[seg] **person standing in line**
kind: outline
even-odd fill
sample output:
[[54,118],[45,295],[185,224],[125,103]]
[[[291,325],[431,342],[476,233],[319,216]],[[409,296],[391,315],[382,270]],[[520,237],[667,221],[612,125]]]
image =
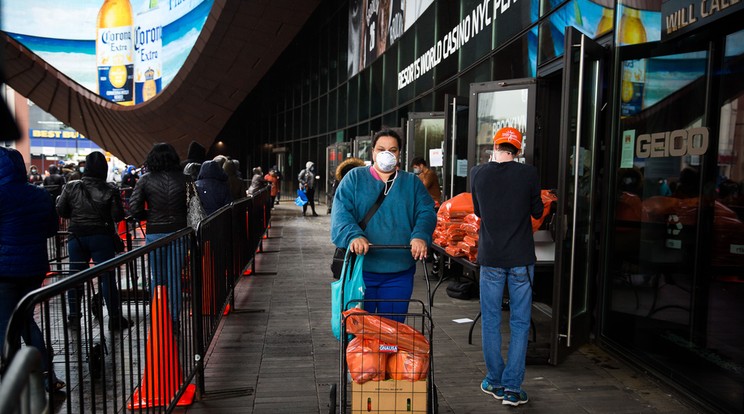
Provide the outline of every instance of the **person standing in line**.
[[232,202],[228,182],[228,178],[223,169],[216,161],[210,160],[205,162],[201,165],[199,174],[195,184],[198,195],[207,216],[210,215],[222,207]]
[[315,164],[311,161],[307,161],[305,169],[301,170],[298,176],[300,187],[306,194],[308,201],[303,207],[303,216],[306,215],[308,204],[311,208],[313,216],[318,216],[315,210],[314,196],[315,192]]
[[276,200],[275,204],[277,205],[280,203],[281,193],[281,188],[280,184],[283,179],[283,176],[277,165],[273,165],[271,169],[275,171],[275,173],[277,180],[277,193]]
[[[86,156],[86,168],[82,179],[72,181],[66,184],[56,204],[58,214],[62,217],[70,219],[68,245],[71,272],[76,273],[88,268],[91,258],[96,265],[116,256],[116,250],[113,239],[115,223],[124,219],[124,210],[119,190],[114,184],[105,182],[109,168],[105,157],[101,152],[95,151]],[[131,325],[131,321],[121,315],[121,300],[113,271],[98,278],[100,291],[105,301],[109,316],[108,329],[116,331],[126,329]],[[68,291],[68,327],[73,330],[80,330],[81,302],[84,291],[82,285]],[[100,321],[102,317],[94,307],[94,315]]]
[[253,168],[252,173],[251,183],[247,191],[247,195],[251,196],[270,184],[265,180],[263,172],[261,166]]
[[241,178],[239,161],[235,159],[228,159],[224,164],[222,168],[227,176],[227,180],[232,200],[235,201],[246,197],[246,190],[247,190],[245,182]]
[[42,185],[43,178],[39,172],[38,169],[39,168],[35,165],[31,165],[28,176],[28,182],[34,185],[38,186]]
[[264,176],[264,180],[268,182],[271,186],[270,192],[271,202],[271,208],[273,208],[279,189],[279,181],[276,175],[276,171],[272,169]]
[[[188,226],[187,225],[187,210],[186,195],[188,178],[182,171],[178,154],[173,146],[167,143],[155,143],[147,156],[146,165],[148,172],[142,175],[136,184],[130,200],[130,213],[138,220],[146,220],[146,244],[150,244]],[[165,246],[150,254],[149,259],[151,277],[149,294],[154,295],[156,286],[162,285],[167,286],[167,294],[174,331],[180,332],[181,290],[181,271],[188,246],[184,246],[183,239],[179,239],[171,246]]]
[[417,157],[412,161],[413,173],[418,175],[422,182],[434,201],[435,208],[439,207],[441,200],[441,190],[438,178],[436,172],[428,167],[428,165],[425,159],[420,157]]
[[[371,313],[393,314],[386,316],[400,322],[404,322],[412,292],[417,261],[426,257],[436,223],[436,216],[431,198],[421,182],[415,175],[397,169],[402,146],[401,138],[394,130],[384,129],[374,136],[372,143],[374,164],[369,167],[353,168],[341,179],[335,193],[331,215],[331,240],[336,247],[347,248],[353,253],[366,256],[362,267],[365,286],[365,309]],[[411,245],[411,250],[369,250],[369,245]],[[369,211],[376,203],[381,194],[385,195],[377,209],[363,230],[360,225]]]
[[[482,346],[488,374],[481,384],[481,390],[502,401],[503,405],[517,406],[529,402],[527,393],[521,388],[524,378],[532,302],[532,284],[536,259],[530,216],[539,219],[543,211],[538,173],[535,167],[513,161],[522,146],[522,135],[517,129],[508,127],[497,130],[494,138],[493,153],[489,162],[472,168],[470,175],[474,212],[481,220],[479,235],[478,262],[480,266],[480,300],[482,316]],[[510,338],[506,364],[501,353],[501,332],[502,300],[505,286],[508,287],[510,302]]]
[[57,197],[61,195],[62,189],[65,184],[65,180],[63,176],[59,174],[59,168],[55,165],[50,165],[49,170],[49,176],[45,177],[43,181],[43,186],[49,193],[53,201],[56,202]]
[[[58,219],[53,203],[46,190],[29,183],[22,155],[16,150],[0,146],[0,215],[0,344],[4,344],[8,324],[17,305],[26,294],[41,287],[49,267],[47,252],[47,240],[56,234],[58,226]],[[21,333],[25,344],[36,347],[41,353],[47,391],[58,391],[66,384],[56,378],[42,334],[32,314],[28,314],[25,324],[27,328]]]

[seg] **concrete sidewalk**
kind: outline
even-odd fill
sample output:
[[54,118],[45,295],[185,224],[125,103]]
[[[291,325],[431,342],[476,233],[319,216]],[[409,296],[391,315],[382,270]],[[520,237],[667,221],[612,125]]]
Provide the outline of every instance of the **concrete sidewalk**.
[[[206,357],[206,395],[190,407],[175,411],[192,413],[328,413],[330,385],[339,382],[339,344],[332,335],[330,325],[330,265],[333,249],[329,236],[330,216],[302,217],[300,209],[293,205],[282,204],[274,209],[271,229],[256,262],[256,273],[243,278],[236,288],[236,308],[225,318]],[[456,414],[518,411],[522,413],[695,413],[696,409],[645,374],[627,365],[593,345],[582,346],[561,365],[528,365],[524,385],[531,402],[518,408],[507,407],[478,389],[485,371],[480,342],[480,324],[474,328],[472,345],[468,343],[468,333],[471,323],[455,323],[455,319],[474,318],[480,308],[477,300],[466,301],[449,298],[443,285],[435,294],[433,313],[434,327],[433,361],[440,413]],[[416,277],[414,297],[426,301],[426,285],[421,271]],[[317,212],[325,211],[325,206],[319,206]]]

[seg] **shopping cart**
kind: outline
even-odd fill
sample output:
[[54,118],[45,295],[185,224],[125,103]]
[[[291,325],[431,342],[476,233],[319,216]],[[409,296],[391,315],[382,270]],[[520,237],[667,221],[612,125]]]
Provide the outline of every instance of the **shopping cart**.
[[[380,313],[370,314],[361,312],[347,313],[341,317],[341,339],[339,349],[339,383],[331,385],[329,413],[335,414],[338,407],[340,413],[378,413],[415,412],[433,414],[438,413],[437,391],[434,381],[433,350],[433,321],[431,315],[431,287],[428,278],[424,277],[427,289],[427,304],[418,299],[402,300],[356,300],[346,301],[342,297],[343,309],[348,310],[367,303],[378,302],[408,302],[408,312],[404,314]],[[347,361],[347,351],[353,340],[348,332],[355,332],[366,339],[370,333],[373,337],[379,334],[382,352],[396,350],[396,354],[391,354],[386,357],[402,361],[404,348],[415,348],[406,355],[408,361],[417,360],[419,364],[426,364],[426,370],[421,372],[420,381],[412,381],[410,377],[384,381],[368,381],[363,384],[354,383],[350,394],[350,383],[358,372],[350,373]],[[392,249],[397,250],[410,249],[409,245],[370,245],[370,250]],[[345,266],[353,266],[357,263],[353,255],[348,254],[345,259]],[[390,317],[405,317],[405,324],[398,324],[393,321],[388,322]],[[426,352],[419,352],[421,341],[416,338],[421,338],[426,344]],[[397,362],[396,376],[400,377],[402,362]],[[387,326],[391,323],[398,328],[393,331],[380,326]],[[428,274],[427,264],[423,260],[424,274]],[[358,346],[361,338],[357,337],[354,347]],[[392,347],[387,344],[393,342]]]

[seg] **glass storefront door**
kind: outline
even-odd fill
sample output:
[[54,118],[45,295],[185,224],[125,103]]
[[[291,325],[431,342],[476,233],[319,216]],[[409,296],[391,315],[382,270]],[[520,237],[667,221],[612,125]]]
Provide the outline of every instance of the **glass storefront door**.
[[603,56],[603,48],[571,26],[566,28],[561,115],[561,128],[559,153],[557,231],[555,236],[556,248],[556,259],[553,289],[553,341],[550,360],[554,365],[562,362],[568,354],[589,340],[591,324],[590,287],[594,276],[593,261],[595,251],[593,221],[597,201],[595,185],[597,172],[596,157],[598,150],[598,118],[601,108],[601,88]]
[[466,98],[457,96],[445,95],[445,136],[444,155],[445,161],[444,166],[443,195],[444,201],[456,195],[466,191],[468,184],[467,155],[469,106]]
[[429,168],[433,170],[436,174],[440,185],[440,191],[443,180],[445,156],[444,151],[444,112],[427,112],[419,113],[417,112],[408,114],[405,152],[405,165],[400,166],[403,170],[412,171],[411,162],[416,158],[423,158],[426,162]]
[[536,84],[535,79],[514,79],[509,80],[472,84],[470,90],[470,113],[469,130],[470,135],[468,153],[468,171],[476,165],[488,162],[491,156],[494,135],[497,130],[504,127],[512,127],[518,129],[523,135],[522,151],[523,155],[516,161],[532,163],[531,155],[533,151],[533,136],[535,112],[535,100]]
[[744,383],[744,330],[740,329],[744,310],[744,200],[742,193],[744,162],[738,158],[744,148],[744,111],[739,111],[744,99],[744,30],[719,37],[692,39],[652,47],[620,49],[619,63],[622,75],[618,81],[616,141],[613,145],[614,190],[611,195],[605,271],[606,277],[601,334],[606,343],[651,368],[676,386],[692,392],[715,412],[742,412]]

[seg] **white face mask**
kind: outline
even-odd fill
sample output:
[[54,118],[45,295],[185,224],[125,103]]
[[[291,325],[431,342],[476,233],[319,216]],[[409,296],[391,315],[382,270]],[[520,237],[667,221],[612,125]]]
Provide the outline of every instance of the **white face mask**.
[[392,152],[388,151],[382,151],[377,154],[375,161],[377,168],[381,171],[385,173],[392,172],[395,168],[397,164],[397,158]]
[[419,174],[421,173],[421,169],[417,167],[414,167],[413,169],[413,173],[415,174]]

